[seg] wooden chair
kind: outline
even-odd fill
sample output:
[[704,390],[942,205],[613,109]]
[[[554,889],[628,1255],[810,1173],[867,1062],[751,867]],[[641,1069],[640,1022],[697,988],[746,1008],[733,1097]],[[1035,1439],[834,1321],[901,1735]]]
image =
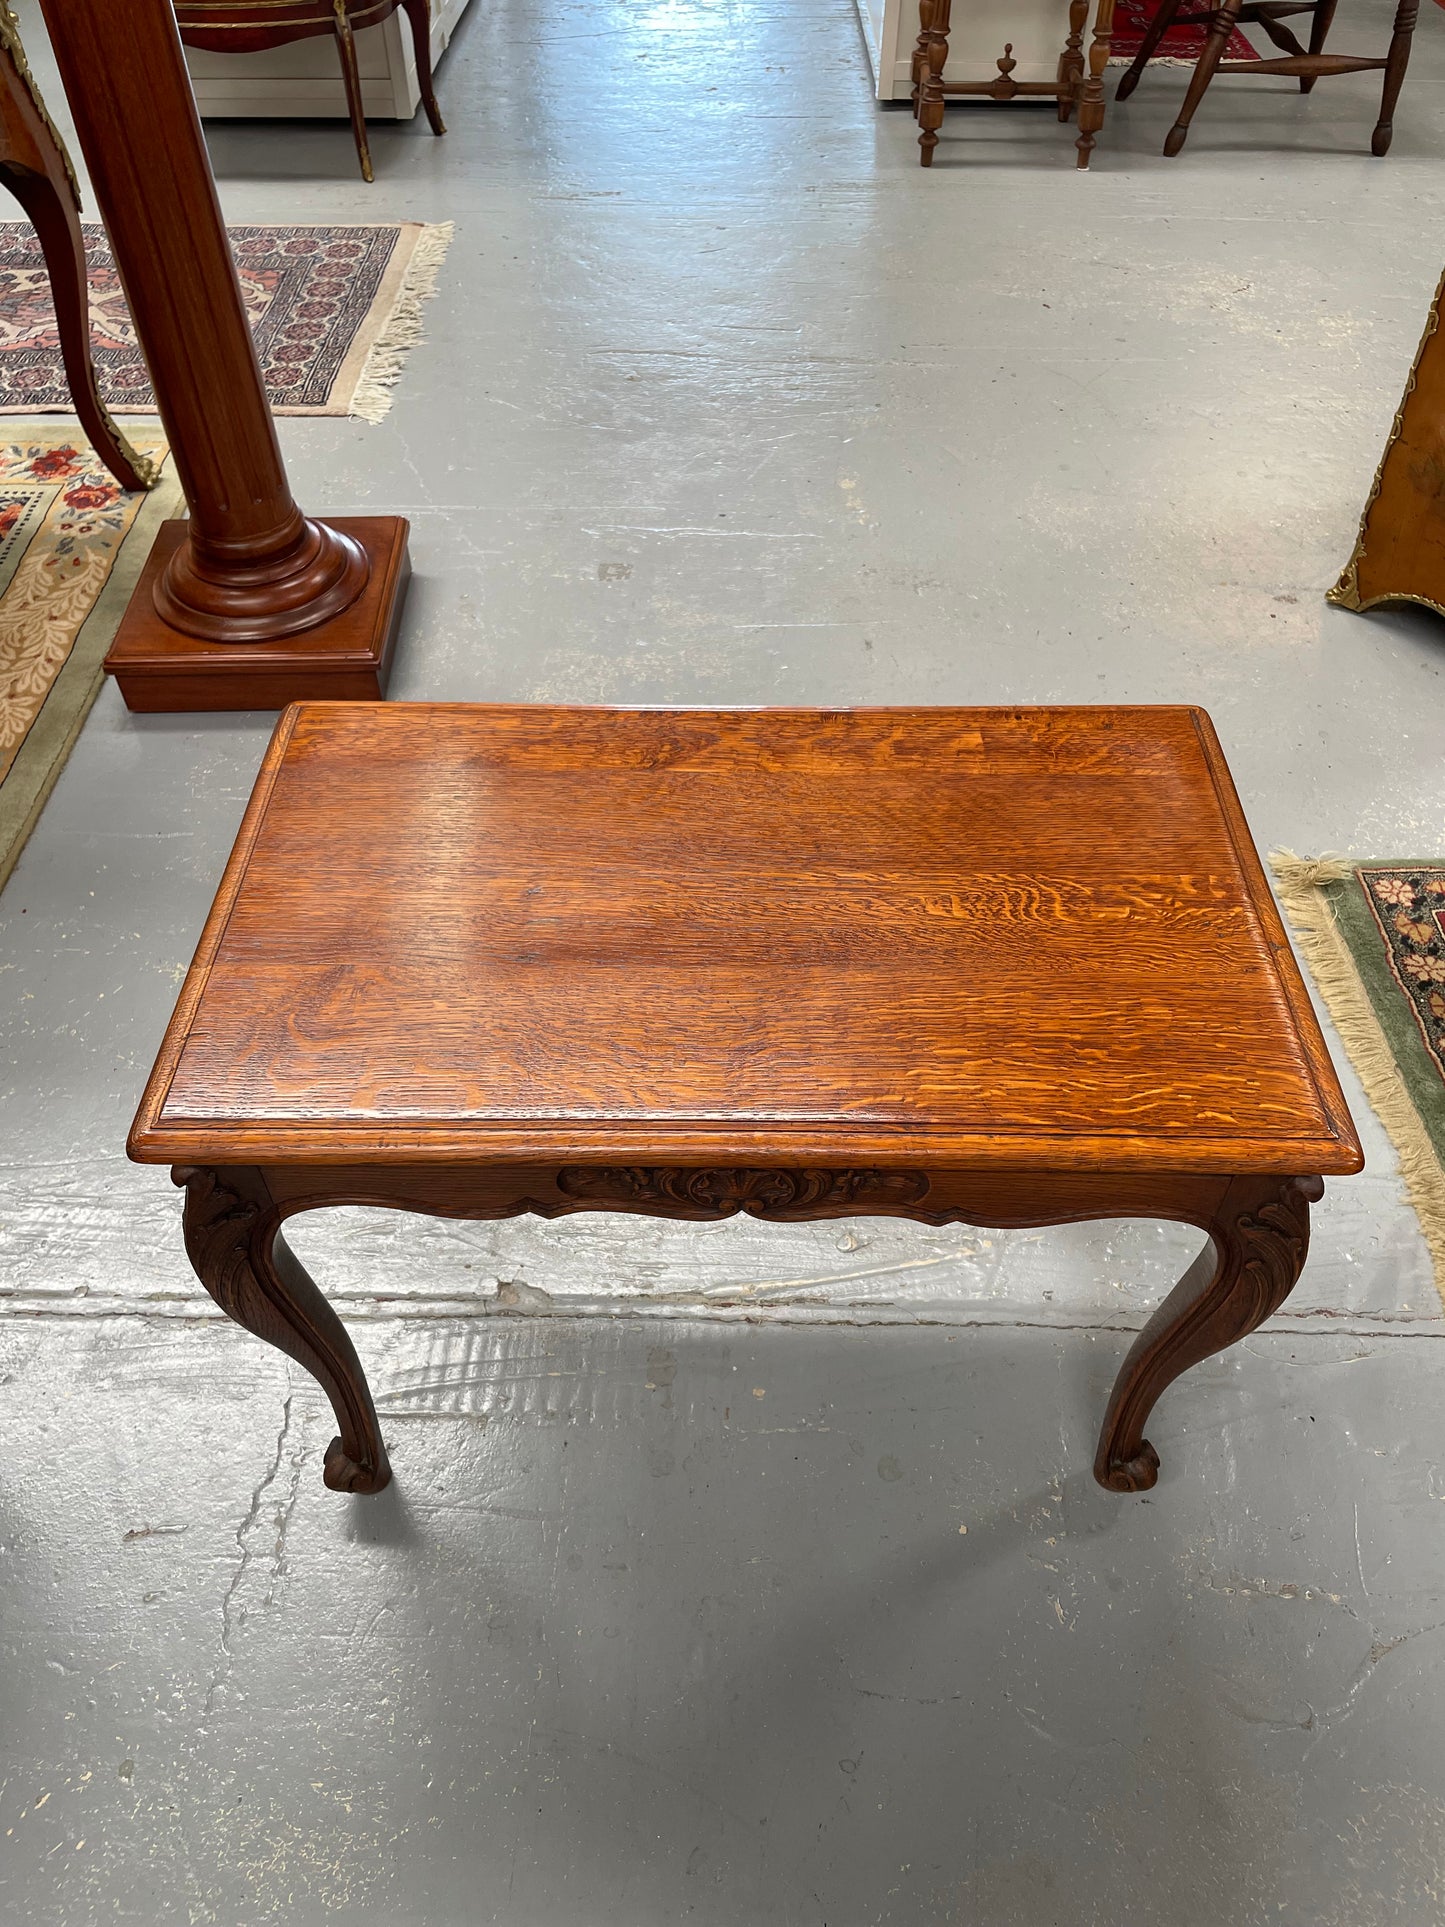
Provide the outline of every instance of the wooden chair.
[[[1164,141],[1164,155],[1177,156],[1185,143],[1193,115],[1215,73],[1297,76],[1301,93],[1308,94],[1321,76],[1376,70],[1385,72],[1380,114],[1371,139],[1372,154],[1382,157],[1389,149],[1393,132],[1393,113],[1404,80],[1418,9],[1418,0],[1398,0],[1389,50],[1382,59],[1325,54],[1324,46],[1338,0],[1221,0],[1219,7],[1205,11],[1181,12],[1185,0],[1162,0],[1133,62],[1119,82],[1115,98],[1122,101],[1134,91],[1145,67],[1172,26],[1207,25],[1208,32],[1178,116]],[[1232,30],[1243,24],[1257,24],[1285,55],[1248,61],[1222,61],[1222,56]],[[1310,35],[1308,49],[1283,22],[1287,17],[1309,15]]]
[[412,34],[420,98],[434,135],[446,130],[433,89],[430,49],[430,14],[428,0],[176,0],[175,13],[184,46],[220,52],[256,52],[312,36],[334,36],[362,177],[369,183],[374,180],[354,37],[355,31],[382,22],[399,8],[406,14]]

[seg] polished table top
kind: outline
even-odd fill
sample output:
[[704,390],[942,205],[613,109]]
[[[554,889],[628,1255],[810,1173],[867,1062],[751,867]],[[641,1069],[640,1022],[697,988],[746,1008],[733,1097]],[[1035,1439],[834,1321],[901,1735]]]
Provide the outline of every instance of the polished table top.
[[1345,1105],[1208,718],[1192,707],[712,711],[313,702],[283,715],[131,1138],[144,1162],[513,1161],[521,1157],[872,1160],[994,1168],[1346,1173],[1363,1162]]

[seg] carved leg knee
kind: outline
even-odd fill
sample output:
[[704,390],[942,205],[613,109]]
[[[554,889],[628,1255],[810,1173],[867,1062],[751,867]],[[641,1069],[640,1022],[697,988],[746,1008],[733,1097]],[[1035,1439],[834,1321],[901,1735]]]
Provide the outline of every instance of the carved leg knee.
[[261,1171],[175,1167],[173,1181],[185,1187],[184,1231],[187,1253],[202,1284],[230,1318],[297,1361],[317,1379],[329,1397],[341,1431],[325,1455],[324,1481],[335,1490],[379,1492],[392,1476],[365,1376],[350,1340],[333,1310],[279,1235],[281,1217]]
[[1246,1336],[1278,1308],[1298,1279],[1308,1252],[1309,1206],[1324,1194],[1319,1178],[1242,1177],[1231,1181],[1209,1228],[1210,1243],[1140,1333],[1124,1361],[1103,1423],[1094,1470],[1100,1484],[1118,1493],[1147,1490],[1156,1483],[1159,1458],[1142,1432],[1161,1392],[1187,1368]]

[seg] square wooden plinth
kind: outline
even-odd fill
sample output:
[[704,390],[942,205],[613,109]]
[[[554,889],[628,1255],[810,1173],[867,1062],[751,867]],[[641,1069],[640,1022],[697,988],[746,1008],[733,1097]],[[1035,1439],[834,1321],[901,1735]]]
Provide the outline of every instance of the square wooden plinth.
[[410,567],[407,543],[409,524],[403,517],[326,517],[330,525],[361,543],[371,561],[371,576],[361,597],[338,617],[307,632],[277,641],[245,644],[216,644],[186,635],[164,623],[156,611],[152,595],[155,579],[187,534],[184,520],[163,524],[103,666],[116,680],[128,708],[140,712],[267,710],[304,700],[377,700],[384,696]]

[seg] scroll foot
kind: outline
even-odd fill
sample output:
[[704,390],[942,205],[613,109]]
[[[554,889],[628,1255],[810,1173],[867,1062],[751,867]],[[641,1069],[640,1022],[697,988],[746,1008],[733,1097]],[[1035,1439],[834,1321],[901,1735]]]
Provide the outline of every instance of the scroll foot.
[[1095,1472],[1107,1489],[1117,1492],[1138,1492],[1152,1489],[1157,1482],[1160,1465],[1158,1454],[1148,1440],[1143,1440],[1133,1458],[1110,1463],[1102,1476]]
[[324,1484],[332,1490],[370,1494],[380,1491],[391,1481],[391,1470],[383,1450],[379,1465],[359,1463],[347,1454],[339,1436],[331,1440],[326,1450],[323,1473]]

